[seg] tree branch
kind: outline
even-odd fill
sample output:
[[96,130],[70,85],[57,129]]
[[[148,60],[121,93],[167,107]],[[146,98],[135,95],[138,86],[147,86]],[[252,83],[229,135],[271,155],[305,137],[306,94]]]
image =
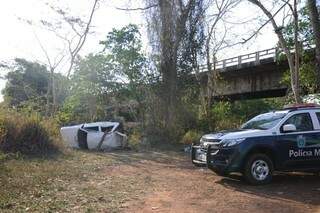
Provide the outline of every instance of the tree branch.
[[[76,46],[70,53],[71,57],[71,61],[67,74],[67,78],[71,77],[70,76],[74,61],[75,58],[83,46],[86,40],[90,27],[97,4],[99,0],[94,0],[94,3],[90,14],[89,19],[86,25],[86,27],[83,33],[80,37],[78,42]],[[70,51],[70,48],[69,49]]]
[[285,4],[280,7],[276,12],[276,13],[273,14],[271,18],[270,18],[262,25],[249,37],[246,39],[242,39],[244,40],[238,43],[243,44],[244,44],[250,40],[258,34],[270,21],[272,21],[273,18],[285,7],[290,0],[287,0]]
[[136,8],[123,8],[115,7],[116,9],[126,11],[141,11],[146,10],[156,7],[160,6],[158,4],[154,4],[143,8],[140,7]]

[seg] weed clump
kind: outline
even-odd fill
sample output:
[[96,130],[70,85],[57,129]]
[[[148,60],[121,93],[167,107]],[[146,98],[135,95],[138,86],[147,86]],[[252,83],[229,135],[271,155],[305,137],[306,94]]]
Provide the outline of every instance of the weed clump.
[[59,143],[59,139],[58,128],[54,123],[47,120],[43,120],[38,116],[34,115],[28,116],[15,112],[9,111],[7,112],[1,112],[0,117],[0,151],[7,153],[20,153],[24,155],[45,155],[50,154],[57,153],[61,147]]
[[188,145],[192,144],[193,143],[199,143],[199,141],[202,135],[202,133],[195,130],[190,130],[185,133],[185,134],[182,138],[181,143]]

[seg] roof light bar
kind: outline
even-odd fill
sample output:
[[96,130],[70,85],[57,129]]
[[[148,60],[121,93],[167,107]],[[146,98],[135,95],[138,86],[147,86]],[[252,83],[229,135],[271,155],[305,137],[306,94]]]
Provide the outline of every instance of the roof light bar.
[[302,104],[293,104],[285,105],[283,109],[292,109],[307,108],[320,108],[320,105],[312,103],[304,103]]

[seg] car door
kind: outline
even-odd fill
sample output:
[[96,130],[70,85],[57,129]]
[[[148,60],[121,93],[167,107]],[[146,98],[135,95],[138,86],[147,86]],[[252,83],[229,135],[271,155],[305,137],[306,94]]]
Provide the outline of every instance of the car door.
[[[280,127],[280,134],[277,141],[277,147],[280,151],[280,160],[284,169],[293,170],[297,170],[311,168],[314,166],[314,149],[311,145],[316,137],[318,133],[314,129],[314,125],[313,121],[309,112],[302,112],[294,114],[287,119]],[[283,132],[283,126],[288,124],[292,124],[296,126],[296,131],[290,132]]]
[[93,126],[91,127],[86,127],[83,129],[87,130],[87,139],[88,149],[93,149],[97,148],[98,145],[104,133],[100,131],[100,127],[98,126]]
[[312,138],[312,142],[311,140],[308,145],[309,146],[314,149],[313,150],[314,155],[313,156],[313,167],[319,169],[320,169],[320,112],[314,112],[316,125],[315,132]]

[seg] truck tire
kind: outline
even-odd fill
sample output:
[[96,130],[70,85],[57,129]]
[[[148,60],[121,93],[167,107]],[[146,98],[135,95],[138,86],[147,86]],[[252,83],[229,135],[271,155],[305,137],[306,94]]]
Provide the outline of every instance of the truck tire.
[[256,185],[261,185],[266,184],[271,182],[274,168],[273,163],[269,156],[263,154],[257,153],[259,154],[254,154],[250,156],[249,157],[245,163],[244,172],[245,179],[251,184]]

